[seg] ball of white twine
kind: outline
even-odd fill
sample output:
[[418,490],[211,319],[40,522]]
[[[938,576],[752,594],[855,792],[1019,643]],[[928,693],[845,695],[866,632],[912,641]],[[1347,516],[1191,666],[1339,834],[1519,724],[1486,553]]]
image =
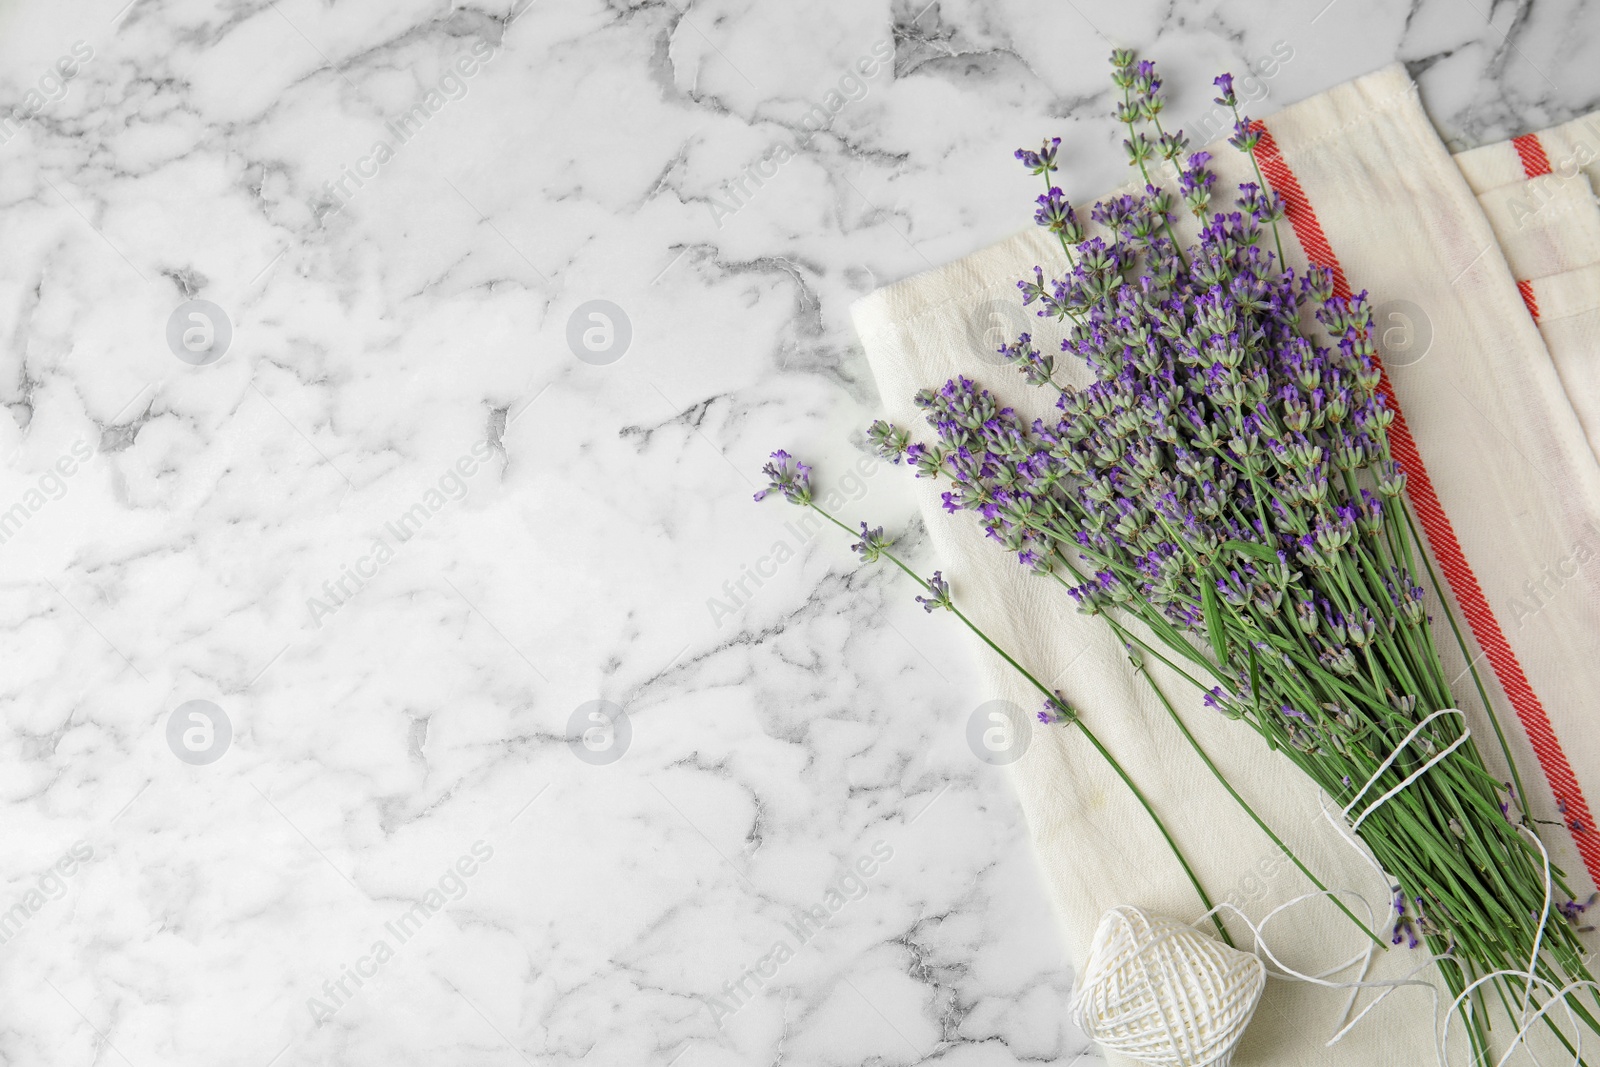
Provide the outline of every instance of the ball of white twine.
[[1108,1049],[1157,1067],[1227,1067],[1266,985],[1266,968],[1258,957],[1215,941],[1189,926],[1127,905],[1110,909],[1102,919],[1072,1001],[1071,1012],[1079,1028]]

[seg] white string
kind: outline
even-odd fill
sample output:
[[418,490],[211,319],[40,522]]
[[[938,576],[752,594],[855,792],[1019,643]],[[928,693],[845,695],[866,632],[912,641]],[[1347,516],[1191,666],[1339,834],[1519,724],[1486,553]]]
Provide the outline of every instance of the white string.
[[[1377,945],[1370,940],[1363,950],[1342,963],[1312,975],[1287,966],[1275,955],[1264,934],[1268,925],[1277,915],[1312,898],[1350,896],[1360,903],[1370,927],[1374,915],[1369,901],[1355,891],[1330,889],[1302,894],[1270,910],[1256,925],[1235,905],[1224,902],[1201,916],[1201,921],[1227,909],[1252,932],[1255,950],[1275,966],[1267,970],[1268,977],[1351,991],[1341,1018],[1346,1021],[1325,1043],[1328,1048],[1342,1040],[1361,1020],[1397,989],[1413,986],[1427,989],[1438,1019],[1439,991],[1432,981],[1415,978],[1419,973],[1438,962],[1454,959],[1448,954],[1432,955],[1399,979],[1367,980]],[[1465,743],[1472,734],[1461,710],[1449,708],[1435,711],[1419,722],[1398,744],[1341,812],[1342,818],[1334,819],[1323,796],[1322,814],[1386,882],[1387,876],[1373,854],[1353,834],[1366,818]],[[1459,994],[1436,1029],[1436,1053],[1441,1067],[1447,1067],[1450,1021],[1477,988],[1498,978],[1523,978],[1524,989],[1517,1028],[1509,1047],[1494,1067],[1503,1067],[1519,1047],[1538,1065],[1543,1065],[1526,1041],[1529,1030],[1559,1005],[1576,1035],[1573,1066],[1582,1063],[1582,1030],[1567,994],[1585,987],[1600,992],[1600,984],[1579,979],[1559,988],[1537,975],[1538,960],[1553,901],[1553,880],[1548,852],[1536,834],[1521,826],[1518,830],[1529,835],[1541,852],[1545,899],[1527,972],[1507,968],[1478,977]],[[1461,735],[1350,819],[1350,813],[1433,719],[1452,714],[1463,718]],[[1348,1016],[1363,988],[1384,990],[1352,1018]],[[1534,987],[1553,991],[1550,999],[1529,1017]],[[1332,981],[1330,977],[1361,963],[1360,977],[1353,981]],[[1399,917],[1393,899],[1383,927]],[[1470,1018],[1473,1006],[1468,1002],[1464,1016]]]
[[1455,741],[1434,756],[1367,807],[1351,824],[1351,830],[1358,829],[1364,820],[1374,811],[1397,794],[1463,744],[1470,736],[1470,728],[1465,725],[1465,714],[1458,709],[1448,708],[1433,712],[1418,723],[1385,759],[1352,801],[1343,810],[1347,818],[1350,811],[1401,755],[1403,751],[1431,721],[1443,715],[1452,714],[1461,716],[1463,720],[1462,733]]
[[[1527,970],[1503,969],[1480,976],[1465,987],[1441,1017],[1439,991],[1434,981],[1417,977],[1433,964],[1455,960],[1451,954],[1430,955],[1404,975],[1391,979],[1370,979],[1379,931],[1399,919],[1398,902],[1390,897],[1384,924],[1373,931],[1373,908],[1362,894],[1349,890],[1328,889],[1302,894],[1270,910],[1257,925],[1231,902],[1210,909],[1197,923],[1227,910],[1253,934],[1253,953],[1244,953],[1213,941],[1193,929],[1124,906],[1103,917],[1082,987],[1075,993],[1072,1013],[1084,1030],[1150,1064],[1225,1067],[1254,1010],[1266,977],[1349,991],[1338,1028],[1325,1044],[1334,1046],[1397,989],[1414,986],[1428,990],[1436,1022],[1435,1051],[1440,1067],[1448,1066],[1450,1026],[1458,1014],[1465,1026],[1474,1019],[1473,994],[1484,984],[1502,979],[1521,979],[1523,991],[1511,1043],[1493,1067],[1504,1067],[1520,1048],[1539,1067],[1544,1065],[1528,1042],[1528,1032],[1560,1006],[1575,1037],[1572,1065],[1582,1063],[1583,1033],[1570,994],[1585,988],[1600,994],[1600,983],[1581,979],[1560,987],[1538,975],[1539,959],[1553,907],[1554,884],[1548,851],[1531,828],[1516,827],[1532,838],[1542,857],[1543,900]],[[1374,854],[1353,834],[1362,822],[1467,741],[1472,735],[1459,708],[1431,712],[1406,735],[1335,818],[1325,794],[1321,802],[1324,817],[1385,883],[1388,879]],[[1272,919],[1306,901],[1321,896],[1353,898],[1364,911],[1371,938],[1361,951],[1335,966],[1309,975],[1285,964],[1274,951],[1265,934]],[[1445,714],[1463,717],[1462,734],[1351,818],[1352,812],[1431,722]],[[1358,1012],[1351,1014],[1363,989],[1382,990]],[[1332,978],[1358,964],[1361,970],[1353,981]],[[1549,1000],[1532,1011],[1535,989],[1551,994]]]
[[[1545,893],[1539,928],[1527,972],[1505,969],[1483,975],[1467,986],[1451,1006],[1452,1015],[1478,986],[1500,977],[1521,977],[1526,979],[1523,1003],[1519,1019],[1520,1026],[1514,1035],[1511,1045],[1495,1066],[1502,1067],[1519,1047],[1523,1047],[1535,1064],[1541,1062],[1531,1048],[1525,1046],[1527,1032],[1559,1004],[1563,1008],[1575,1035],[1574,1065],[1582,1061],[1583,1030],[1567,997],[1569,993],[1584,988],[1600,992],[1600,984],[1586,980],[1576,980],[1558,989],[1552,983],[1536,975],[1539,950],[1552,907],[1553,881],[1548,851],[1537,836],[1525,827],[1518,827],[1521,832],[1527,833],[1541,852]],[[1527,1011],[1534,985],[1554,991],[1552,998],[1529,1018]],[[1447,1027],[1438,1037],[1440,1060],[1444,1062],[1448,1041]]]
[[[1341,1018],[1347,1017],[1359,992],[1364,989],[1380,989],[1384,990],[1331,1036],[1324,1047],[1330,1047],[1340,1041],[1369,1013],[1397,989],[1407,987],[1425,988],[1433,998],[1435,1013],[1438,1007],[1438,991],[1431,981],[1417,979],[1415,975],[1448,956],[1430,956],[1399,979],[1366,980],[1377,945],[1370,941],[1363,950],[1342,963],[1315,974],[1306,974],[1284,964],[1272,951],[1264,936],[1266,925],[1280,913],[1309,899],[1348,893],[1361,903],[1371,921],[1370,903],[1362,895],[1349,891],[1329,890],[1305,893],[1271,910],[1258,925],[1254,923],[1236,906],[1225,902],[1202,917],[1227,909],[1251,930],[1257,951],[1271,961],[1278,971],[1268,970],[1268,977],[1302,982],[1332,989],[1348,989],[1351,993]],[[1332,981],[1327,978],[1358,963],[1362,963],[1361,978],[1354,981]]]

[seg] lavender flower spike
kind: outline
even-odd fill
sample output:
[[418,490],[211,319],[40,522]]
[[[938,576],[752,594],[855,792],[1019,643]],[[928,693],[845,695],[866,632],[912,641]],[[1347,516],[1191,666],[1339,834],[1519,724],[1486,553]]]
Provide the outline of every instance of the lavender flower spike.
[[1037,715],[1038,720],[1045,725],[1072,722],[1076,717],[1076,712],[1058,690],[1044,702],[1044,707]]
[[861,524],[861,540],[851,545],[852,549],[858,553],[864,563],[877,562],[887,548],[892,546],[893,540],[885,537],[884,527],[870,528],[864,520]]
[[754,494],[754,500],[760,501],[773,492],[779,493],[790,503],[802,506],[810,505],[813,497],[810,481],[811,468],[802,462],[794,461],[794,468],[790,467],[791,456],[782,449],[771,453],[771,459],[761,470],[770,479],[768,487]]
[[895,464],[899,464],[910,443],[909,432],[881,419],[873,421],[867,432],[868,440],[879,456]]
[[942,572],[936,570],[926,584],[931,596],[927,597],[918,596],[915,599],[924,606],[924,610],[930,613],[939,608],[947,610],[954,610],[953,602],[951,598],[949,585],[942,577]]
[[1059,136],[1045,140],[1037,152],[1026,149],[1017,149],[1014,155],[1031,173],[1049,175],[1055,168],[1055,161],[1060,142]]
[[1229,73],[1224,73],[1215,78],[1213,84],[1219,89],[1220,95],[1214,100],[1217,104],[1231,108],[1237,106],[1238,102],[1233,83],[1233,76]]

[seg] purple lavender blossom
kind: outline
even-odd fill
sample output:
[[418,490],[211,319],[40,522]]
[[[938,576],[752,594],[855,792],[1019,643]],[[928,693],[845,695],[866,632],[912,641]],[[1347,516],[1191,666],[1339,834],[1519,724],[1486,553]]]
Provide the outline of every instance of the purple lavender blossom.
[[1034,174],[1043,174],[1047,176],[1055,169],[1055,162],[1060,143],[1060,137],[1054,137],[1045,141],[1038,152],[1025,149],[1017,149],[1014,155],[1020,161]]
[[870,426],[867,432],[868,440],[877,454],[895,464],[899,464],[907,452],[910,445],[908,432],[883,420],[875,420]]
[[923,605],[925,611],[930,613],[937,609],[954,610],[949,584],[942,579],[942,572],[936,570],[927,582],[928,597],[919,596],[914,599]]
[[1600,899],[1600,892],[1591,895],[1581,903],[1575,900],[1569,900],[1558,905],[1558,909],[1568,921],[1576,927],[1580,933],[1591,932],[1594,927],[1580,925],[1579,921],[1582,915],[1595,905]]
[[763,466],[762,471],[769,479],[768,487],[754,494],[754,500],[760,501],[773,492],[779,493],[790,503],[803,506],[810,504],[813,498],[810,481],[811,467],[796,460],[792,469],[790,465],[792,457],[782,449],[771,453],[771,461]]
[[1084,238],[1084,231],[1071,204],[1067,201],[1061,189],[1051,186],[1046,193],[1037,198],[1038,209],[1035,214],[1035,222],[1071,243],[1081,242]]
[[893,540],[886,537],[882,526],[870,529],[865,521],[860,523],[861,539],[850,547],[857,552],[863,563],[877,562],[885,550],[892,546]]
[[1215,77],[1213,84],[1219,89],[1220,95],[1214,100],[1217,104],[1229,107],[1236,107],[1238,102],[1233,83],[1233,76],[1228,72]]
[[1252,125],[1250,118],[1239,118],[1235,123],[1233,136],[1229,137],[1229,144],[1243,152],[1253,152],[1261,137],[1260,131]]
[[1076,712],[1060,692],[1056,691],[1052,697],[1045,700],[1043,708],[1037,715],[1038,720],[1045,725],[1070,722],[1076,718]]

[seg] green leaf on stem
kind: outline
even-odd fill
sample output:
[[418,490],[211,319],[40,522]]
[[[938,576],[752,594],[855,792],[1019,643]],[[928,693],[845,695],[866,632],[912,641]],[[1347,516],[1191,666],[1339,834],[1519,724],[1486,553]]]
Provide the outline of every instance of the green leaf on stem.
[[1222,543],[1221,548],[1239,552],[1269,563],[1278,563],[1278,553],[1266,545],[1239,540],[1227,540]]
[[1228,651],[1227,636],[1221,606],[1214,584],[1206,581],[1202,586],[1202,603],[1206,628],[1219,665],[1227,664]]
[[1249,646],[1249,661],[1251,690],[1255,701],[1257,714],[1259,719],[1261,712],[1261,691],[1258,654],[1253,642]]

